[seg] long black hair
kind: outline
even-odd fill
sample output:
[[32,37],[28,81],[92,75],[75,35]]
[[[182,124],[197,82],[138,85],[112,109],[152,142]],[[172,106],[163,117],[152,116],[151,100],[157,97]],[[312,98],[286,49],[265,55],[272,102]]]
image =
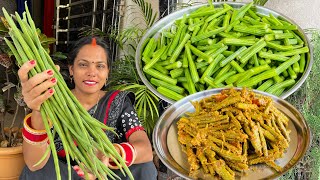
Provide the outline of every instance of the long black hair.
[[92,44],[92,41],[94,37],[96,40],[96,45],[98,45],[102,47],[105,50],[107,58],[107,63],[109,70],[111,65],[110,52],[109,47],[104,39],[100,37],[94,36],[85,36],[87,37],[83,37],[77,41],[70,47],[68,55],[68,63],[69,65],[73,65],[74,63],[74,61],[79,52],[80,49],[84,46],[88,44]]

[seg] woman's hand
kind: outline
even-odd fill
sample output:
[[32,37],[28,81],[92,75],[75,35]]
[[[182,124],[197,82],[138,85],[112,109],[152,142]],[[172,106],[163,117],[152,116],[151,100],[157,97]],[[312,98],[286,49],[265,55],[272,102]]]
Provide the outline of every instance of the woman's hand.
[[[102,152],[98,150],[96,153],[96,157],[105,165],[110,168],[109,164],[110,166],[109,162],[113,162],[113,160],[109,157],[105,156]],[[116,149],[117,153],[121,155],[121,153],[119,147],[114,145],[115,149]]]
[[107,166],[109,165],[109,157],[105,156],[102,152],[98,150],[96,153],[96,157],[104,164]]
[[88,179],[86,178],[83,170],[77,165],[72,167],[74,168],[73,169],[77,172],[78,176],[79,176],[84,179],[89,180],[95,180],[96,178],[96,176],[91,173],[88,173]]
[[38,111],[40,110],[40,107],[43,102],[53,95],[54,91],[53,86],[57,83],[57,79],[53,77],[54,73],[54,71],[50,69],[38,74],[30,78],[28,76],[29,71],[34,68],[36,64],[36,60],[30,60],[30,61],[23,64],[19,70],[18,73],[19,78],[20,78],[22,90],[22,94],[25,102],[28,107],[33,110]]

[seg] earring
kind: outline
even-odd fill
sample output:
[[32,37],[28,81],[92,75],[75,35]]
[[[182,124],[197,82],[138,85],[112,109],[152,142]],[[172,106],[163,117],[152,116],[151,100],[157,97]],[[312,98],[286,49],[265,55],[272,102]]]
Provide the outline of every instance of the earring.
[[73,84],[73,76],[71,75],[69,76],[71,84]]
[[106,78],[105,84],[105,88],[107,86],[108,78]]

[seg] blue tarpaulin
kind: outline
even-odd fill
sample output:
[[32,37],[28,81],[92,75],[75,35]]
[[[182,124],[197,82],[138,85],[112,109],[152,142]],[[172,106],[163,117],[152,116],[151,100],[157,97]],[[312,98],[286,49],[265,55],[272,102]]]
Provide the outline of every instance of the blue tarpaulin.
[[[31,0],[20,0],[16,0],[17,7],[17,11],[21,17],[22,15],[22,14],[25,10],[25,3],[24,5],[25,1],[27,1],[27,4],[30,11],[31,11],[31,6],[32,8],[31,4]],[[31,12],[30,12],[31,14],[33,13]]]

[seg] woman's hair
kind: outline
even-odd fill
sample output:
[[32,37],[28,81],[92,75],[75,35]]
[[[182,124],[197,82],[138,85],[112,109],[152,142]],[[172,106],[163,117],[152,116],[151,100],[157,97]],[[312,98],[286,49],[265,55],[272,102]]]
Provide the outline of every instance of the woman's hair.
[[107,64],[109,69],[111,65],[110,52],[109,47],[104,39],[100,38],[101,37],[91,36],[85,36],[87,37],[83,37],[74,43],[71,47],[68,54],[68,63],[69,65],[73,65],[76,57],[79,52],[80,49],[84,46],[88,44],[92,44],[93,37],[94,38],[96,39],[96,45],[98,45],[102,47],[105,50],[107,58]]

